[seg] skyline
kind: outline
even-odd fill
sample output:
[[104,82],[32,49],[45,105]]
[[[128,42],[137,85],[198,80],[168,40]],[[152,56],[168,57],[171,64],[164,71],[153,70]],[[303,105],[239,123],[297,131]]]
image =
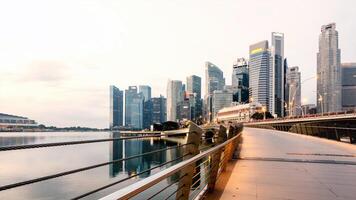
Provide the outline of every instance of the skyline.
[[[25,116],[47,125],[67,126],[74,125],[97,127],[107,127],[109,102],[107,89],[109,85],[116,85],[121,90],[127,89],[129,85],[150,85],[152,89],[152,96],[166,95],[166,84],[168,79],[185,81],[187,76],[194,74],[202,77],[202,91],[204,91],[204,63],[209,60],[223,70],[227,85],[231,83],[231,77],[233,62],[240,57],[248,58],[248,46],[257,42],[270,39],[271,32],[281,32],[285,34],[285,56],[290,67],[298,66],[302,74],[302,80],[316,75],[316,55],[318,48],[318,35],[323,24],[335,22],[339,33],[339,46],[341,50],[341,62],[356,62],[356,38],[352,36],[356,29],[352,21],[356,16],[351,9],[356,5],[351,1],[343,2],[341,7],[337,1],[320,1],[309,3],[307,8],[301,2],[291,2],[287,5],[282,1],[236,3],[227,1],[216,3],[203,1],[197,2],[181,2],[177,3],[160,1],[135,3],[129,2],[91,1],[87,4],[83,1],[50,3],[44,1],[22,2],[24,9],[18,8],[18,12],[11,13],[20,1],[4,2],[0,9],[1,20],[5,31],[0,34],[0,66],[1,70],[0,89],[0,112]],[[302,97],[308,97],[308,103],[315,103],[316,81],[309,81],[302,85]],[[252,14],[241,7],[256,7],[256,12]],[[273,6],[279,3],[281,12],[277,12]],[[318,10],[320,2],[323,2],[323,10]],[[48,9],[36,8],[41,5]],[[11,24],[6,20],[12,17]],[[303,8],[303,17],[299,16]],[[61,13],[67,13],[64,17]]]

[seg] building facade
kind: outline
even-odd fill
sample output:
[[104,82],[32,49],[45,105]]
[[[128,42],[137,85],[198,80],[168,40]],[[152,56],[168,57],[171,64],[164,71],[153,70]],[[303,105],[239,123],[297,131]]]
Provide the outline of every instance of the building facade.
[[205,120],[210,122],[213,118],[213,104],[212,106],[213,100],[213,92],[217,90],[223,90],[223,89],[225,85],[225,79],[223,75],[223,71],[218,67],[212,63],[210,62],[206,62],[205,65],[205,87],[204,108],[204,112]]
[[137,88],[136,86],[129,86],[129,87],[125,92],[125,126],[128,127],[135,129],[142,129],[143,127],[143,117],[144,101],[144,97],[142,93],[138,93]]
[[247,103],[249,100],[249,74],[248,63],[247,59],[243,58],[238,58],[236,62],[234,63],[233,67],[232,80],[233,100],[235,102],[243,103]]
[[351,110],[356,111],[356,63],[343,63],[341,64],[342,78],[342,110],[347,111]]
[[270,106],[271,90],[273,86],[270,80],[270,73],[272,73],[271,67],[270,56],[270,52],[267,40],[251,45],[249,48],[249,77],[250,97],[253,102],[258,102],[269,111],[272,113],[272,106]]
[[117,127],[123,126],[123,91],[119,90],[120,89],[116,87],[112,85],[111,87],[110,85],[110,104],[110,123],[109,125],[110,129]]
[[167,115],[166,112],[167,107],[166,106],[166,98],[165,98],[162,96],[158,97],[155,97],[151,99],[152,101],[152,123],[161,123],[165,122],[167,117],[165,116]]
[[139,92],[142,93],[145,99],[145,101],[149,101],[151,98],[151,87],[147,85],[139,85]]
[[271,89],[270,100],[269,98],[270,104],[269,102],[270,110],[271,114],[277,115],[279,117],[283,117],[284,113],[284,86],[285,84],[284,79],[285,81],[284,74],[285,76],[284,67],[284,34],[282,33],[272,32],[272,46],[271,51],[272,57],[271,55],[272,64],[271,68],[272,72],[270,75],[271,86],[270,91]]
[[288,97],[289,97],[287,105],[287,115],[290,116],[297,116],[302,114],[301,99],[301,74],[298,67],[289,67],[287,73],[287,77],[286,79],[288,87]]
[[216,90],[213,92],[212,101],[212,113],[211,113],[213,120],[218,112],[218,111],[225,107],[230,107],[232,104],[233,97],[233,93],[231,91],[227,90]]
[[319,51],[317,54],[317,100],[317,108],[319,113],[332,112],[337,112],[341,110],[341,72],[340,61],[341,51],[338,46],[338,33],[336,30],[336,26],[335,22],[330,24],[324,25],[321,28],[321,33],[319,36]]
[[[194,111],[193,118],[191,119],[195,120],[201,117],[203,112],[203,110],[202,112],[203,106],[201,92],[201,77],[194,75],[192,75],[187,77],[187,85],[186,83],[187,88],[186,91],[187,95],[194,95],[195,102],[194,103]],[[191,97],[190,98],[191,100]]]
[[182,81],[176,80],[168,80],[167,89],[167,120],[170,121],[176,121],[178,120],[177,109],[178,104],[182,102],[183,100],[183,93],[182,89],[183,89]]

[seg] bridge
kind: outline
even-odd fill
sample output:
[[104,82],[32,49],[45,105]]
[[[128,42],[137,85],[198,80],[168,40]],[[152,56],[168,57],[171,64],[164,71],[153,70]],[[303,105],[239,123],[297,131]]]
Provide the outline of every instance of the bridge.
[[[149,132],[123,132],[123,136],[116,138],[37,144],[0,147],[0,151],[13,151],[40,148],[62,147],[72,145],[129,140],[135,140],[145,138],[165,138],[170,140],[185,135],[185,142],[177,145],[142,153],[76,169],[56,173],[32,179],[0,186],[0,193],[29,185],[91,170],[100,167],[146,156],[153,155],[175,149],[179,149],[181,153],[151,168],[142,170],[123,178],[94,189],[89,189],[84,193],[71,197],[71,199],[95,199],[99,198],[103,200],[122,199],[258,199],[354,199],[356,195],[356,145],[312,136],[279,131],[270,126],[268,130],[265,123],[276,124],[271,121],[261,122],[249,123],[243,128],[241,124],[233,123],[198,126],[191,122],[188,129],[184,129],[177,131]],[[150,176],[139,179],[139,175],[152,172]],[[119,189],[114,191],[106,189],[119,185]],[[349,132],[356,133],[352,128]],[[279,120],[279,126],[284,122]],[[290,123],[287,119],[285,123]],[[255,126],[260,128],[251,128]]]
[[356,143],[356,113],[344,113],[342,114],[333,114],[315,115],[306,117],[286,118],[266,120],[254,121],[246,123],[245,124],[246,127],[251,127],[272,129],[291,132],[301,134],[309,135],[331,139],[339,141],[347,138],[350,143]]

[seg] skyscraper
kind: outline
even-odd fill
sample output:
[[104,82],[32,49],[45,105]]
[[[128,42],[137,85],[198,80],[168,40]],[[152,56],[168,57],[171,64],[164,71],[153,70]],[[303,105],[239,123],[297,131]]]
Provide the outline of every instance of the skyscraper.
[[251,45],[249,48],[249,78],[250,96],[253,102],[257,102],[262,104],[267,110],[271,112],[272,107],[270,105],[270,94],[272,94],[271,90],[272,86],[270,79],[270,75],[272,72],[271,67],[269,46],[267,40]]
[[152,101],[152,123],[162,123],[166,121],[166,108],[167,110],[166,101],[166,97],[165,99],[162,95],[159,97],[155,97],[151,99]]
[[289,98],[287,106],[288,110],[288,116],[296,116],[301,114],[301,108],[302,110],[301,103],[301,86],[300,88],[301,80],[301,75],[298,67],[289,67],[287,73],[287,77],[286,79],[288,87],[288,93]]
[[223,90],[223,89],[225,85],[225,78],[223,77],[223,73],[221,69],[220,69],[215,65],[209,62],[205,62],[205,84],[204,111],[205,118],[207,121],[211,121],[213,116],[212,114],[213,110],[212,105],[213,92],[216,90]]
[[193,94],[194,96],[195,101],[194,104],[194,114],[193,119],[198,119],[201,115],[202,117],[202,108],[201,89],[201,77],[194,75],[192,75],[187,77],[187,85],[186,83],[187,89],[186,93],[187,91],[188,96]]
[[123,125],[123,91],[121,91],[116,87],[112,85],[111,87],[110,85],[110,126],[109,124],[110,129],[115,128],[113,127],[118,127]]
[[211,117],[214,118],[215,118],[218,111],[225,107],[230,107],[232,103],[233,96],[231,91],[227,90],[216,90],[213,92],[212,99],[212,108]]
[[285,34],[281,33],[272,32],[272,46],[271,50],[272,56],[272,64],[271,68],[272,72],[270,75],[271,80],[270,78],[272,88],[270,88],[271,92],[269,101],[270,111],[273,114],[275,114],[280,117],[283,116],[284,112],[284,84],[285,86],[284,79],[285,81],[284,74],[285,76],[284,67],[284,35]]
[[130,127],[136,129],[142,129],[143,127],[143,113],[144,97],[142,93],[137,93],[137,87],[135,86],[129,86],[128,90],[125,90],[125,126]]
[[343,63],[341,64],[342,78],[342,109],[346,111],[351,110],[356,110],[356,63]]
[[150,126],[152,123],[152,109],[151,92],[151,87],[147,85],[139,85],[139,93],[141,93],[143,95],[144,99],[143,116],[143,128],[146,129],[150,128]]
[[206,78],[205,89],[206,90],[205,95],[209,95],[213,94],[213,91],[218,90],[222,90],[225,84],[225,77],[224,79],[222,70],[212,63],[210,62],[206,62],[205,65],[205,74]]
[[341,110],[341,75],[340,60],[341,52],[338,46],[338,33],[336,30],[336,26],[335,22],[330,24],[324,25],[321,28],[321,33],[319,36],[319,51],[317,54],[317,100],[318,98],[317,105],[318,112],[336,112]]
[[183,101],[182,81],[176,80],[168,80],[167,89],[167,120],[170,121],[176,121],[178,120],[177,109],[178,104]]
[[147,85],[139,85],[139,92],[142,93],[145,99],[145,101],[149,101],[151,98],[151,87]]
[[244,58],[238,58],[236,62],[234,63],[233,68],[232,79],[233,97],[233,101],[236,102],[243,103],[247,103],[249,99],[249,74],[248,63],[246,59]]

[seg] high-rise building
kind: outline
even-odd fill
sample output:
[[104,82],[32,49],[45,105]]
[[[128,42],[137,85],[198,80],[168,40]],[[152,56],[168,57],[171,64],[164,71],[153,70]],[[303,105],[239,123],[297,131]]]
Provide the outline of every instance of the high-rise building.
[[220,69],[215,65],[209,62],[205,62],[205,88],[204,107],[204,111],[205,119],[210,122],[213,118],[212,112],[212,100],[213,92],[216,90],[223,90],[223,89],[225,85],[225,78],[223,77],[223,73],[221,69]]
[[288,65],[287,58],[285,58],[283,64],[284,62],[284,84],[285,82],[284,89],[284,98],[283,100],[284,112],[283,116],[287,116],[287,112],[289,97],[289,87],[286,79],[287,75],[286,74],[288,70]]
[[233,99],[234,102],[245,103],[247,103],[249,99],[249,74],[248,63],[246,59],[244,58],[238,58],[236,62],[234,63],[233,68],[232,79]]
[[166,103],[166,97],[165,99],[162,95],[159,97],[155,97],[151,99],[152,101],[152,123],[162,123],[166,121],[166,108],[167,110]]
[[273,88],[270,79],[270,74],[272,73],[271,66],[270,52],[267,40],[251,45],[249,48],[249,77],[250,97],[252,98],[252,102],[258,102],[270,112],[272,111],[272,107],[269,100],[272,93],[271,90]]
[[144,101],[144,97],[142,93],[138,93],[137,88],[136,86],[129,86],[128,90],[125,90],[125,126],[130,127],[136,129],[142,129],[143,127],[143,113]]
[[120,89],[116,87],[112,85],[111,87],[110,85],[110,126],[109,124],[110,129],[114,128],[115,127],[123,126],[123,91],[119,90]]
[[[194,115],[192,119],[195,120],[201,117],[202,115],[202,108],[201,89],[201,77],[194,75],[192,75],[187,77],[187,82],[186,87],[187,85],[187,91],[186,91],[188,95],[194,95],[195,102],[194,103]],[[192,99],[191,96],[188,98]]]
[[356,63],[343,63],[341,64],[342,78],[342,109],[346,111],[351,110],[356,110]]
[[205,95],[211,95],[216,90],[222,90],[225,84],[225,78],[224,78],[222,70],[211,62],[206,62],[205,65],[205,79],[206,77],[205,90],[206,90]]
[[232,101],[233,95],[231,91],[225,90],[216,90],[213,92],[212,99],[212,114],[211,112],[212,118],[215,118],[218,111],[225,107],[229,107],[232,105]]
[[142,93],[145,99],[145,101],[149,101],[151,98],[151,87],[147,85],[139,85],[139,92]]
[[177,109],[178,104],[183,101],[183,93],[182,88],[183,90],[182,81],[176,80],[168,80],[167,89],[167,120],[170,121],[176,121],[178,120]]
[[288,68],[286,81],[289,88],[288,89],[289,95],[288,93],[289,98],[287,106],[288,111],[287,112],[288,116],[296,116],[300,115],[302,110],[301,105],[301,86],[300,88],[301,80],[301,75],[298,67],[291,67],[289,68]]
[[276,115],[280,117],[283,117],[284,111],[284,86],[285,84],[284,79],[285,81],[284,74],[285,76],[284,67],[284,35],[285,34],[281,33],[272,32],[272,43],[271,54],[272,64],[271,68],[272,72],[270,75],[270,84],[273,88],[270,88],[271,93],[270,94],[269,104],[270,108],[269,109],[271,113]]
[[317,54],[317,100],[317,108],[319,113],[330,112],[336,112],[341,110],[341,75],[340,60],[341,52],[338,46],[338,33],[336,30],[336,26],[335,22],[330,24],[324,25],[321,28],[321,33],[319,36],[319,51]]

